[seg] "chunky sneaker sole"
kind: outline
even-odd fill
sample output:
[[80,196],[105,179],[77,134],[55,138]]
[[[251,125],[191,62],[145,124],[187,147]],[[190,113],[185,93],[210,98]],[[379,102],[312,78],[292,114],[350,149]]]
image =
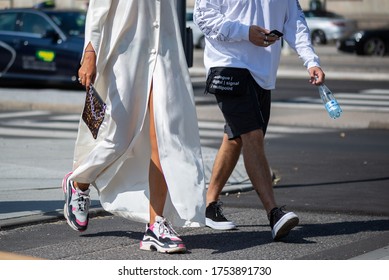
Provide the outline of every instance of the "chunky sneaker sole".
[[212,201],[206,208],[206,226],[216,230],[231,230],[235,228],[236,228],[234,222],[230,221],[224,216],[222,207],[223,203],[220,201]]
[[213,229],[218,230],[231,230],[236,228],[236,226],[233,222],[229,221],[220,222],[216,221],[211,220],[213,219],[207,218],[206,219],[206,226],[207,226]]
[[272,234],[273,240],[278,240],[288,235],[291,230],[298,225],[299,221],[299,220],[298,216],[294,213],[293,212],[289,212],[284,214],[281,219],[275,224],[272,230]]
[[141,250],[150,251],[156,251],[162,253],[182,253],[186,252],[186,248],[184,244],[180,244],[176,245],[173,247],[170,245],[159,242],[155,239],[150,237],[145,237],[140,243],[140,248]]
[[164,218],[160,216],[155,216],[155,222],[151,226],[149,225],[146,226],[146,230],[143,238],[140,244],[140,249],[150,251],[157,251],[161,253],[182,253],[186,251],[186,248],[183,242],[178,236],[178,235],[174,230],[171,224]]
[[73,195],[75,195],[77,191],[73,188],[71,182],[69,178],[72,173],[73,172],[70,172],[63,178],[62,183],[62,188],[64,192],[65,197],[64,214],[65,217],[69,226],[73,229],[80,232],[84,231],[87,229],[89,218],[89,214],[87,214],[87,216],[86,221],[83,222],[78,220],[76,216],[72,213],[73,208],[71,204],[71,200]]

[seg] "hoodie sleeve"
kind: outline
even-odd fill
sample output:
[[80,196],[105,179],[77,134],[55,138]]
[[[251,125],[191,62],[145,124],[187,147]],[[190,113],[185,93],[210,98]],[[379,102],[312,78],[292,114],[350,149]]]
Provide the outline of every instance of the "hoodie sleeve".
[[287,14],[287,18],[284,27],[284,38],[287,42],[291,48],[295,50],[304,63],[304,66],[308,69],[312,67],[316,66],[320,67],[320,62],[319,58],[315,52],[311,42],[310,35],[310,31],[307,25],[304,14],[302,10],[298,0],[290,0]]
[[227,41],[232,42],[236,41],[249,40],[249,26],[242,23],[238,21],[233,21],[226,18],[223,14],[221,10],[222,4],[220,0],[197,0],[195,4],[194,11],[194,22],[200,29],[204,34],[208,38],[220,41]]

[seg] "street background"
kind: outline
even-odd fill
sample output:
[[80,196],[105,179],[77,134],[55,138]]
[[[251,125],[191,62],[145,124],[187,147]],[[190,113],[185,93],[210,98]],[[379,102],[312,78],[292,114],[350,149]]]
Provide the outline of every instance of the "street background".
[[[327,10],[337,12],[350,18],[357,19],[361,28],[368,27],[373,27],[387,25],[389,22],[389,4],[387,0],[321,0],[322,6],[326,8]],[[13,7],[17,8],[24,7],[29,7],[44,1],[38,0],[0,0],[0,8],[8,8]],[[87,7],[88,0],[62,0],[60,1],[54,1],[58,8],[71,8],[86,9]],[[299,0],[300,4],[303,9],[309,9],[312,0]],[[188,8],[193,8],[195,0],[186,0],[186,4]],[[184,0],[177,0],[182,1]]]
[[[389,58],[370,58],[338,53],[334,46],[317,47],[327,79],[327,85],[333,90],[345,114],[340,119],[331,121],[320,102],[317,89],[308,84],[308,77],[299,59],[286,51],[282,58],[277,87],[273,94],[272,116],[266,140],[267,155],[278,181],[274,188],[277,202],[300,215],[300,225],[282,242],[272,242],[266,214],[251,187],[241,159],[221,198],[226,216],[237,223],[238,230],[217,232],[207,227],[178,229],[189,250],[189,254],[168,256],[139,250],[139,240],[143,237],[144,225],[112,216],[101,210],[96,193],[92,194],[92,217],[88,231],[80,234],[71,230],[62,218],[63,196],[60,187],[61,179],[71,168],[74,143],[84,96],[81,90],[20,87],[0,88],[0,147],[1,151],[0,174],[0,251],[4,251],[46,259],[85,259],[89,260],[128,259],[181,259],[194,260],[217,259],[284,259],[373,259],[389,260],[389,254],[389,161]],[[222,136],[223,124],[222,117],[212,96],[203,96],[205,74],[202,62],[202,51],[195,50],[195,66],[191,70],[207,179],[209,177],[213,160]]]

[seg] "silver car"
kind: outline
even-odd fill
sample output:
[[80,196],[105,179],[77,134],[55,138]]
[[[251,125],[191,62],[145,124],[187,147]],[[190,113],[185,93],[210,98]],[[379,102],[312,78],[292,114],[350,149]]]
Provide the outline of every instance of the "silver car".
[[354,20],[346,18],[338,14],[329,11],[317,10],[305,10],[304,13],[309,29],[310,29],[312,42],[315,44],[326,44],[331,41],[334,42],[340,40],[349,36],[354,33],[357,29],[357,22]]

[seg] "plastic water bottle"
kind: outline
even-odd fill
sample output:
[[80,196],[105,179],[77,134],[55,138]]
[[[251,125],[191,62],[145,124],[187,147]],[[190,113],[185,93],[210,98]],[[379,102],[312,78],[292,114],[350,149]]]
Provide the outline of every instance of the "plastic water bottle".
[[328,113],[331,118],[336,119],[340,117],[343,111],[335,98],[333,94],[326,85],[322,84],[323,85],[318,86],[319,93],[325,107]]

